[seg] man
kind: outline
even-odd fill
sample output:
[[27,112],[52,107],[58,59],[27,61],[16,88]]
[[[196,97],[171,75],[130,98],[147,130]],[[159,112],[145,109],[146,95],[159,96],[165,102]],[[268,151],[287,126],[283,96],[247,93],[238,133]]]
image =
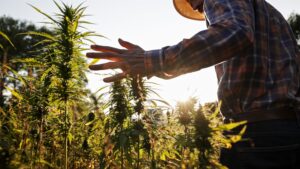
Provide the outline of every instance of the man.
[[254,169],[259,168],[263,169],[276,168],[300,168],[300,134],[299,119],[300,91],[299,52],[296,41],[288,24],[279,12],[264,0],[173,0],[175,7],[180,14],[190,19],[207,20],[208,30],[201,31],[191,38],[183,40],[176,45],[150,51],[145,51],[138,46],[119,39],[120,44],[127,49],[120,49],[104,46],[92,45],[92,49],[102,53],[88,53],[86,57],[112,60],[114,62],[89,66],[93,70],[100,70],[121,68],[123,72],[114,76],[105,78],[104,82],[111,82],[119,80],[129,75],[135,75],[151,77],[156,76],[167,79],[215,65],[217,75],[219,82],[218,96],[222,103],[221,111],[228,121],[248,120],[248,127],[244,137],[249,140],[233,145],[232,149],[221,151],[221,162],[231,169],[240,168]]

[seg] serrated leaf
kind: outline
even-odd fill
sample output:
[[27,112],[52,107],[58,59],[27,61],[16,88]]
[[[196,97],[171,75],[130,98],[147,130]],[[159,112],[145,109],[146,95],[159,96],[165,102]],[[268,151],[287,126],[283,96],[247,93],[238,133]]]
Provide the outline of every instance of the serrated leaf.
[[163,151],[160,157],[160,160],[166,161],[166,159],[169,155],[169,152],[167,151]]
[[23,143],[23,138],[19,144],[19,148],[21,151]]
[[65,13],[64,12],[60,5],[55,1],[53,1],[58,9],[59,9],[61,13]]
[[95,93],[97,93],[109,87],[110,86],[106,85],[98,89]]
[[45,16],[53,22],[55,23],[59,23],[57,21],[47,14],[42,11],[38,8],[30,4],[27,5],[30,5],[33,9],[34,7],[34,11],[35,10],[39,13]]
[[[14,47],[15,49],[15,47],[8,36],[1,31],[0,30],[0,35],[10,43],[10,45]],[[2,50],[3,48],[3,46],[1,45]]]
[[20,74],[10,67],[6,65],[4,67],[11,71],[17,78],[17,80],[18,80],[22,83],[20,84],[27,85],[26,81]]
[[89,67],[91,65],[93,65],[100,61],[100,59],[94,59],[89,63]]
[[74,136],[70,133],[69,132],[67,137],[69,142],[71,143],[72,142],[74,137],[72,137]]
[[94,24],[94,23],[87,21],[79,21],[79,23],[84,24]]
[[41,76],[40,80],[43,81],[45,80],[49,73],[50,72],[54,69],[51,67],[49,68],[43,72],[42,76]]
[[24,58],[22,59],[15,59],[11,61],[14,63],[19,63],[17,62],[24,63],[25,63],[31,66],[42,66],[45,64],[39,61],[34,58]]
[[217,117],[217,116],[220,112],[221,107],[222,103],[221,100],[218,104],[218,105],[213,114],[209,116],[209,120],[211,120]]
[[20,94],[16,91],[6,86],[4,86],[6,89],[7,90],[20,101],[24,100],[23,99],[22,95]]
[[42,40],[34,44],[33,47],[35,47],[41,44],[50,43],[54,41],[47,39],[43,39],[45,40]]
[[247,126],[244,126],[240,132],[239,131],[239,135],[243,135],[246,131]]
[[151,100],[149,100],[153,106],[153,107],[157,107],[157,103],[155,101]]
[[92,125],[90,124],[94,123],[95,120],[93,120],[85,124],[87,126]]
[[161,99],[150,99],[147,101],[153,101],[162,103],[169,107],[173,107],[166,101]]
[[44,164],[52,168],[54,167],[48,162],[43,159],[38,159],[34,161],[36,162],[34,163],[39,163]]
[[225,131],[224,130],[226,131],[231,130],[242,125],[246,124],[248,122],[246,121],[240,121],[242,122],[238,122],[226,124],[221,125],[212,129],[217,130]]
[[21,34],[32,35],[44,37],[44,38],[52,40],[52,41],[56,41],[56,38],[50,34],[44,32],[40,32],[28,31],[30,32],[20,33]]

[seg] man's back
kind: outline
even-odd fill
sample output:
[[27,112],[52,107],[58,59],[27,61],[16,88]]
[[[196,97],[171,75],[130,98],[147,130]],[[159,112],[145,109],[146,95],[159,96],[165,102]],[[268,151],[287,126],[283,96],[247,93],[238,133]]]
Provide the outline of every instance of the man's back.
[[[300,87],[299,60],[299,52],[295,38],[286,21],[280,13],[268,3],[263,0],[253,0],[253,13],[246,16],[248,23],[252,22],[251,26],[253,39],[252,45],[242,52],[233,57],[228,60],[216,65],[216,70],[219,81],[219,90],[218,95],[223,104],[222,111],[225,115],[234,116],[238,113],[250,113],[254,111],[277,109],[293,107],[300,105],[297,93]],[[243,21],[235,21],[238,23]]]

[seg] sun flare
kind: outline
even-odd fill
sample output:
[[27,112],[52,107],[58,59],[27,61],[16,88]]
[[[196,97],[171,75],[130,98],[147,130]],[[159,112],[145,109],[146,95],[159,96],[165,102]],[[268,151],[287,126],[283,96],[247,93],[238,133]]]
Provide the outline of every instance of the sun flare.
[[167,80],[155,79],[155,81],[159,84],[159,88],[158,92],[160,96],[167,100],[170,104],[174,106],[178,101],[185,101],[189,99],[190,97],[194,97],[199,100],[200,103],[213,102],[217,100],[217,80],[213,68],[209,68],[197,72],[188,74],[175,78],[171,80]]

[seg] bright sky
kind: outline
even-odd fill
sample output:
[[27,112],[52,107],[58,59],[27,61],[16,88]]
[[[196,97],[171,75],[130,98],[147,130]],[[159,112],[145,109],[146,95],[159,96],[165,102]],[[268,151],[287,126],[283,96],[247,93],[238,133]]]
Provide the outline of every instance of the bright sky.
[[[84,0],[62,0],[64,3],[76,5],[84,1],[84,6],[88,6],[86,13],[92,15],[85,18],[95,24],[87,27],[92,31],[95,31],[100,34],[104,35],[110,39],[94,38],[95,42],[102,45],[109,45],[119,47],[117,43],[119,37],[139,45],[146,50],[157,49],[169,45],[173,45],[179,42],[184,38],[188,38],[205,28],[205,23],[203,22],[189,20],[182,17],[178,14],[173,7],[172,0]],[[196,96],[202,103],[217,100],[217,82],[213,67],[196,72],[181,76],[171,80],[162,80],[154,77],[150,80],[159,84],[157,92],[164,98],[173,104],[179,100],[183,100],[190,96]],[[36,23],[45,21],[45,17],[34,11],[28,4],[31,4],[41,9],[52,16],[57,10],[52,0],[1,0],[0,15],[7,15],[19,19],[31,21]],[[267,0],[274,6],[287,18],[293,12],[300,13],[300,0]],[[89,87],[94,91],[103,86],[102,77],[98,75],[89,75]]]

